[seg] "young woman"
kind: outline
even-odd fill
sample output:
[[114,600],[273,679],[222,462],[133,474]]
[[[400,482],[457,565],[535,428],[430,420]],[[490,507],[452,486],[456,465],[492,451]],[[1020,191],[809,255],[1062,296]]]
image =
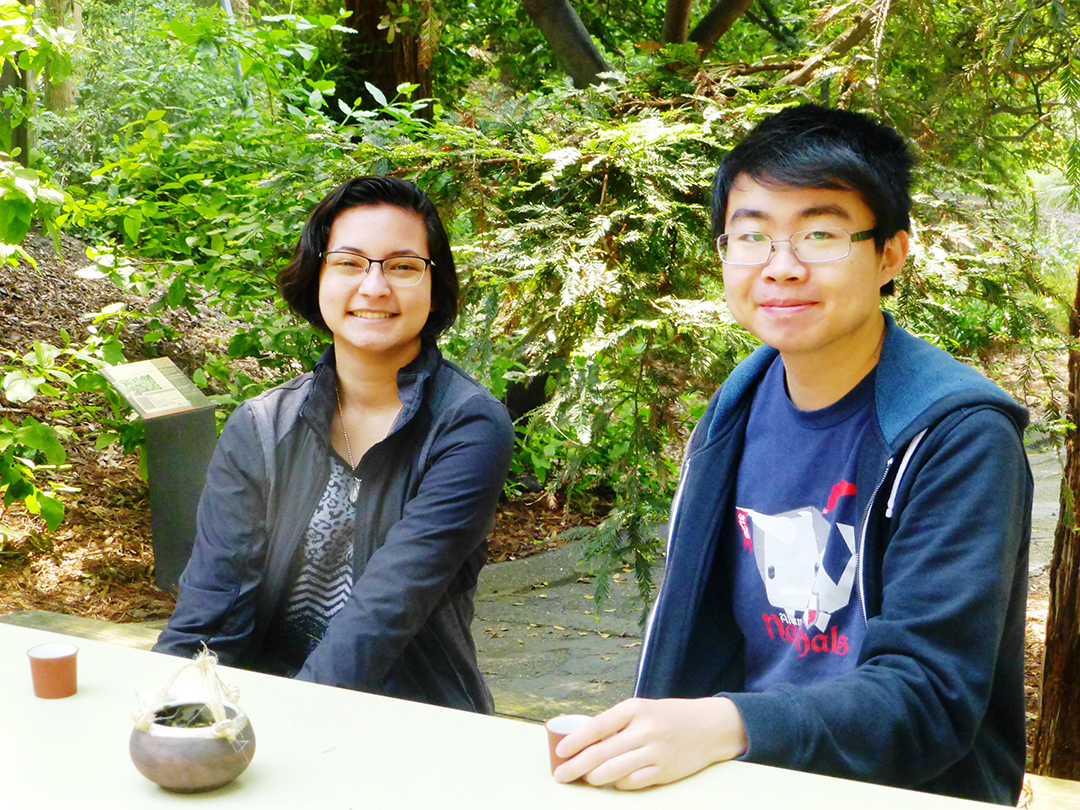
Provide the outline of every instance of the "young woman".
[[316,682],[481,712],[493,711],[492,697],[479,671],[470,629],[477,576],[486,559],[486,540],[510,460],[514,431],[504,406],[460,370],[442,358],[435,340],[456,318],[458,281],[446,233],[431,200],[411,182],[364,176],[341,184],[316,206],[304,228],[293,258],[277,278],[284,298],[296,313],[332,336],[333,343],[311,371],[244,403],[229,419],[217,445],[200,503],[194,552],[181,580],[177,607],[154,649],[189,657],[205,643],[225,663]]

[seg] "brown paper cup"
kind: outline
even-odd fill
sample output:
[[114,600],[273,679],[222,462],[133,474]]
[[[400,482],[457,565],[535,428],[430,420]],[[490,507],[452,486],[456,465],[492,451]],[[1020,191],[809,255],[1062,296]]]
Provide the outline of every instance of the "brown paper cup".
[[552,772],[567,759],[556,755],[556,747],[563,738],[592,718],[586,715],[562,715],[549,719],[545,724],[547,731],[549,746],[550,767]]
[[78,649],[75,645],[67,643],[50,643],[33,647],[28,651],[35,695],[41,698],[55,699],[69,697],[77,692],[77,677],[76,658]]

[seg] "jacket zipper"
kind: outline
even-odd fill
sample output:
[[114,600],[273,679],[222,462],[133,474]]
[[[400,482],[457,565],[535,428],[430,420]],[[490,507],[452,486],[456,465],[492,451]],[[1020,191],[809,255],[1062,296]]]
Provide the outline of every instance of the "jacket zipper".
[[[861,544],[856,546],[857,572],[857,584],[864,621],[864,627],[868,622],[868,612],[866,606],[863,582],[863,556],[862,551],[865,547],[865,540],[868,523],[875,499],[884,483],[895,460],[895,455],[887,460],[886,466],[883,474],[869,501],[862,523],[862,530],[860,534]],[[895,501],[901,482],[913,455],[927,433],[928,428],[918,433],[908,444],[894,481],[889,498],[886,504],[885,519],[893,517]]]
[[865,543],[869,519],[876,498],[887,478],[895,457],[890,457],[887,461],[885,469],[869,500],[863,516],[859,539],[856,549],[856,561],[857,571],[856,584],[864,625],[868,625],[868,612],[865,599],[865,592],[863,582],[863,568]]
[[659,609],[667,580],[666,572],[670,567],[673,536],[678,510],[681,500],[690,464],[690,460],[688,456],[684,461],[680,473],[679,484],[673,502],[668,525],[668,536],[665,553],[665,577],[658,590],[653,609],[648,618],[643,636],[642,644],[638,660],[637,671],[633,693],[636,695],[651,629]]

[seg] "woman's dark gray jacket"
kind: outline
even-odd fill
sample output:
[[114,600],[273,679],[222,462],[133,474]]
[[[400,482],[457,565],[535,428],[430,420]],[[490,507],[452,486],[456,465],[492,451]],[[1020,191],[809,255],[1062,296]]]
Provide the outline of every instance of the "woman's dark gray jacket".
[[[486,713],[494,711],[492,697],[478,669],[470,625],[478,574],[486,560],[488,534],[510,461],[515,432],[503,405],[430,346],[397,375],[402,408],[389,436],[366,452],[356,472],[362,481],[357,507],[356,567],[352,594],[296,677],[310,681]],[[229,419],[217,444],[199,506],[194,552],[181,579],[177,608],[153,649],[190,658],[205,643],[224,663],[259,670],[267,628],[284,600],[290,567],[330,475],[329,428],[335,413],[334,355],[331,348],[311,371],[242,404]]]

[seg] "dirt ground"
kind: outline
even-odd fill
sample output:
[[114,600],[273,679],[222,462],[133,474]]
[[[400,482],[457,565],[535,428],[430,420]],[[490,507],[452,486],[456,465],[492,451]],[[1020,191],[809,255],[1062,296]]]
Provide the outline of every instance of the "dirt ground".
[[[161,620],[171,615],[173,597],[155,587],[148,494],[134,456],[124,455],[114,446],[95,451],[93,439],[100,426],[74,420],[56,410],[57,402],[40,398],[18,406],[0,398],[0,417],[18,423],[27,415],[70,428],[73,437],[65,443],[68,461],[59,477],[67,489],[62,495],[67,514],[61,527],[51,535],[18,504],[0,510],[0,615],[17,610],[46,610],[122,622]],[[64,240],[63,258],[54,253],[50,241],[32,236],[24,246],[38,261],[38,268],[0,269],[0,350],[27,352],[35,340],[61,345],[60,328],[64,326],[77,342],[87,333],[85,315],[126,297],[107,281],[86,281],[73,276],[74,271],[87,264],[84,247],[74,240]],[[490,545],[491,562],[524,557],[559,545],[559,532],[583,521],[542,497],[500,503]],[[1047,575],[1034,578],[1028,604],[1026,684],[1030,740],[1038,705],[1048,600]],[[211,319],[176,315],[183,338],[165,351],[183,367],[190,369],[211,349],[219,351],[224,335],[214,333]],[[139,359],[142,340],[137,327],[124,337],[128,360]]]

